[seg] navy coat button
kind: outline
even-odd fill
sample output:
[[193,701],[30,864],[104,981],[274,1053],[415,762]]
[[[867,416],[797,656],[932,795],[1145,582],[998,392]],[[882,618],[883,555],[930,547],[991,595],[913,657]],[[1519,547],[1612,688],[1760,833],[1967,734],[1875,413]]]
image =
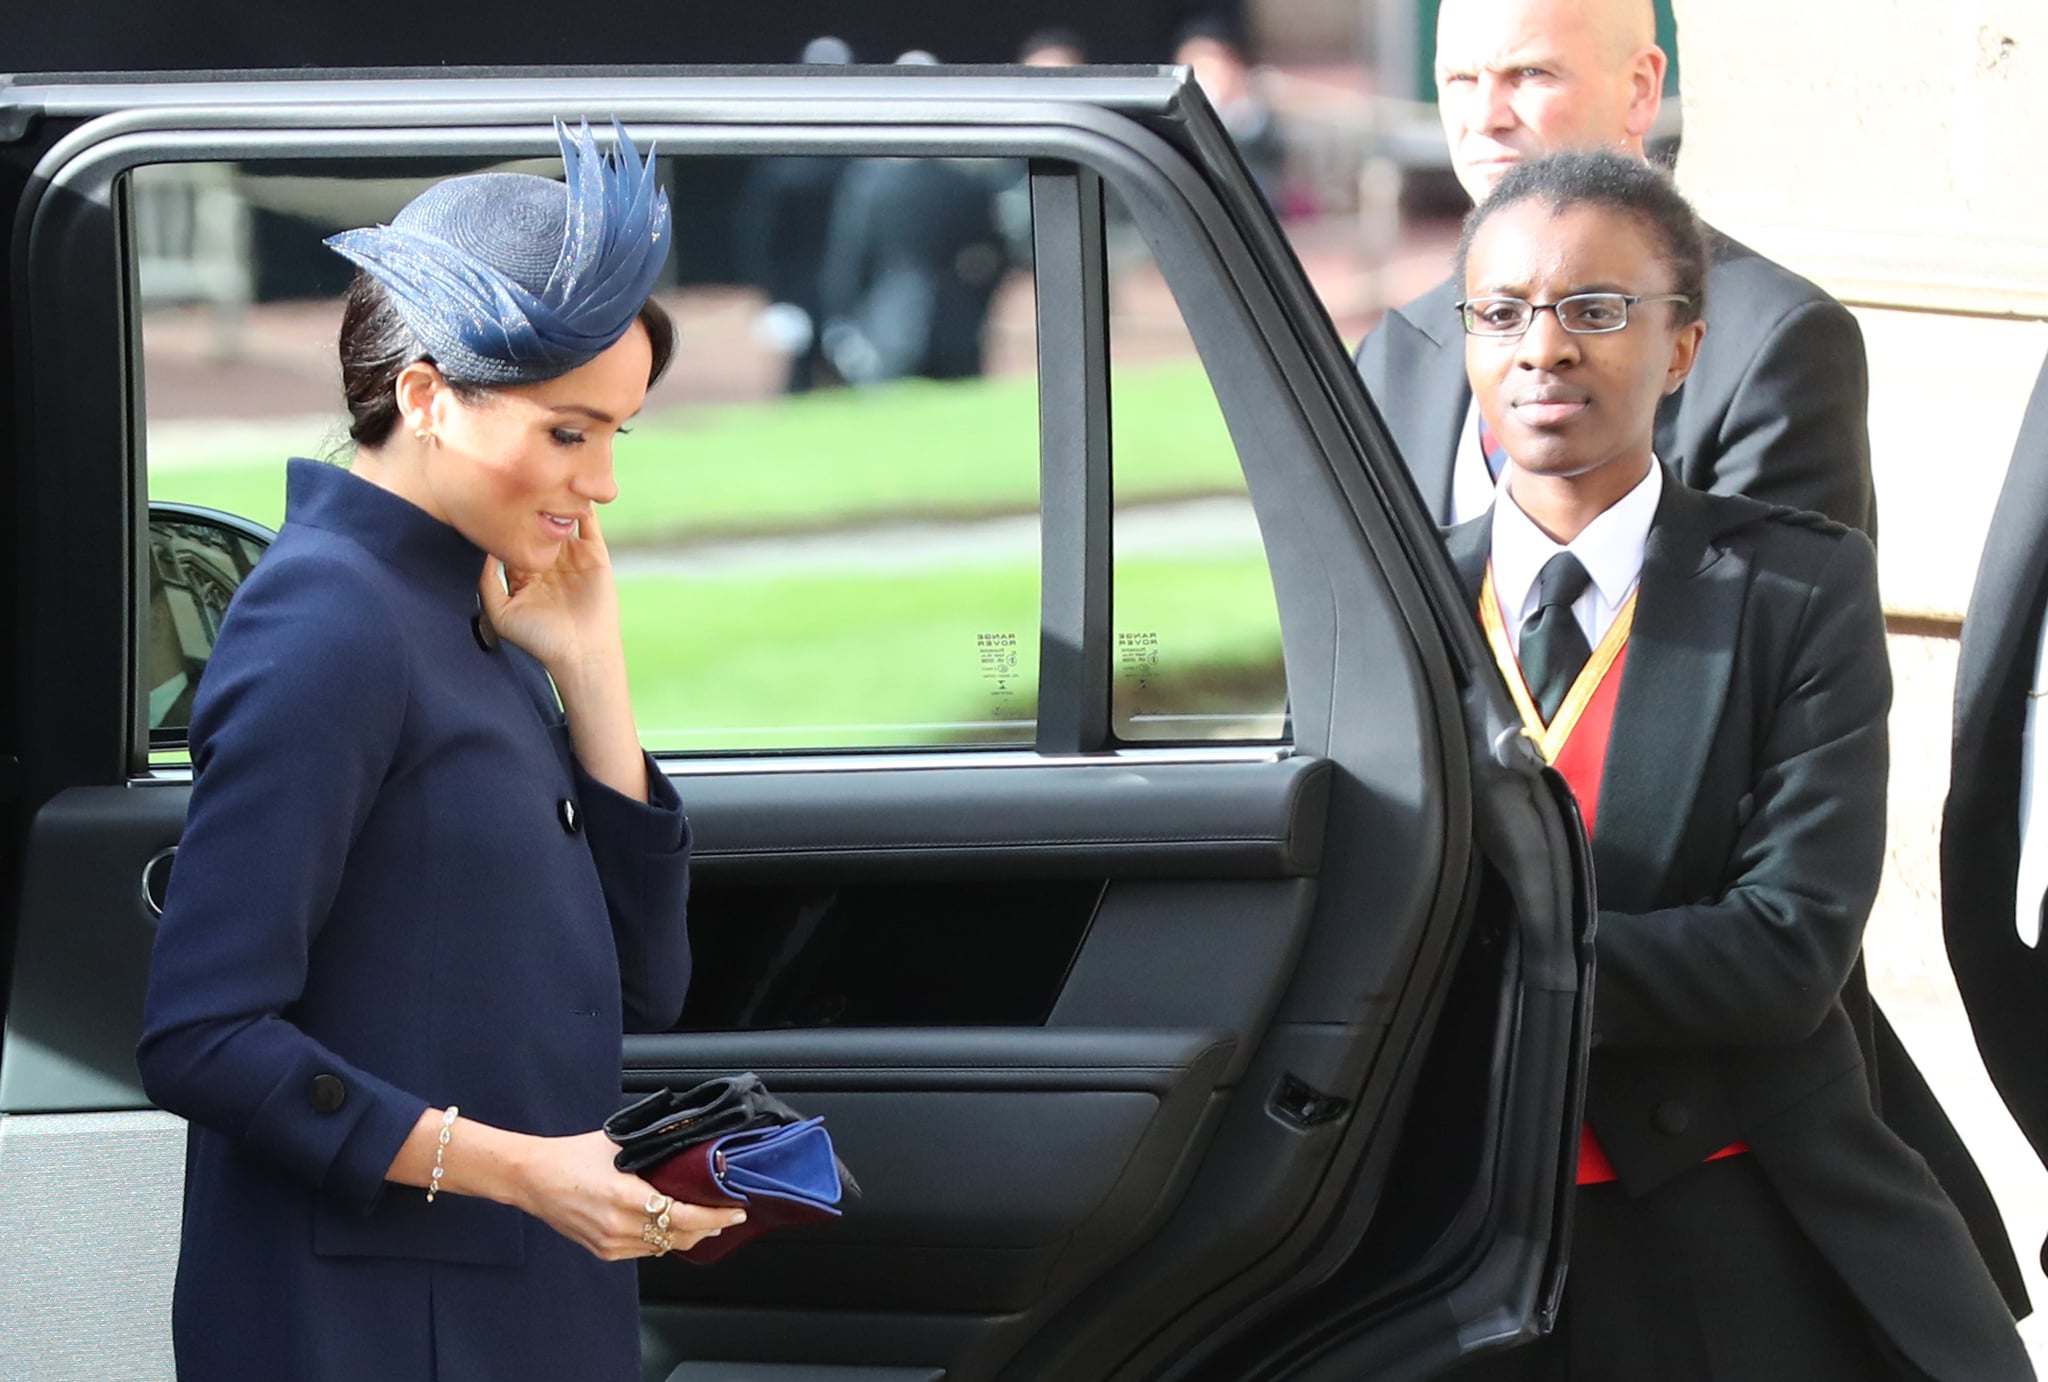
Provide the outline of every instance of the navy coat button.
[[1676,1101],[1666,1101],[1657,1107],[1653,1115],[1653,1123],[1660,1132],[1674,1136],[1683,1134],[1688,1130],[1690,1121],[1689,1111],[1684,1104]]
[[337,1076],[330,1073],[323,1073],[313,1077],[309,1083],[308,1092],[309,1103],[315,1111],[324,1115],[338,1112],[346,1103],[347,1091],[344,1082]]
[[573,799],[563,798],[558,803],[558,816],[564,830],[571,834],[580,832],[582,823],[580,813]]
[[499,644],[498,635],[486,616],[481,612],[472,617],[472,633],[479,647],[486,652],[494,652]]

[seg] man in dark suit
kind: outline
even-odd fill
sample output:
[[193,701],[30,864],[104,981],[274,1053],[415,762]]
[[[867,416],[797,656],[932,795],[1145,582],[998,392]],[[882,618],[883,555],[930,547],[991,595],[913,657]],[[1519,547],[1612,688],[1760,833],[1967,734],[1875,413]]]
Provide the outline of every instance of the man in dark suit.
[[1658,401],[1684,385],[1702,346],[1707,250],[1690,210],[1662,175],[1638,159],[1601,151],[1536,160],[1506,176],[1468,221],[1458,260],[1467,371],[1480,411],[1508,454],[1501,492],[1487,513],[1453,530],[1446,541],[1530,734],[1575,790],[1593,845],[1599,898],[1593,1040],[1572,1257],[1559,1333],[1535,1348],[1478,1365],[1484,1376],[1675,1382],[2032,1378],[2029,1361],[1965,1224],[1923,1161],[1875,1116],[1859,1041],[1842,999],[1882,870],[1890,680],[1873,550],[1863,535],[1818,517],[1672,483],[1653,452]]
[[[1849,312],[1811,282],[1709,229],[1708,332],[1691,378],[1659,406],[1655,434],[1658,455],[1672,474],[1690,486],[1819,512],[1876,537],[1866,415],[1868,373],[1859,329]],[[1440,109],[1458,179],[1477,202],[1516,162],[1562,148],[1612,148],[1640,156],[1661,102],[1667,57],[1657,45],[1651,0],[1444,0],[1439,16],[1436,68]],[[1486,508],[1498,469],[1498,447],[1490,459],[1465,380],[1456,286],[1447,280],[1415,302],[1391,312],[1360,346],[1357,365],[1426,502],[1440,523],[1460,521]]]
[[2048,1062],[2044,1062],[2041,1013],[2048,1008],[2048,948],[2040,943],[2045,898],[2041,875],[2048,838],[2048,811],[2039,804],[2048,769],[2047,677],[2039,661],[2048,602],[2048,364],[2044,366],[2030,401],[1990,529],[1963,628],[1956,687],[1951,779],[1942,830],[1942,894],[1948,951],[1987,1069],[2022,1131],[2040,1154],[2048,1152]]

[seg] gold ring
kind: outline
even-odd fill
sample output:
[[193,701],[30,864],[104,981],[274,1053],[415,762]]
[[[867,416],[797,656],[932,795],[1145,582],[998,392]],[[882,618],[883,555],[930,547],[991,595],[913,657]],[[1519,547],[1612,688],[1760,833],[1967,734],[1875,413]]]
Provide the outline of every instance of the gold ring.
[[644,1211],[647,1215],[652,1216],[665,1213],[673,1202],[671,1197],[658,1191],[651,1193],[644,1205]]

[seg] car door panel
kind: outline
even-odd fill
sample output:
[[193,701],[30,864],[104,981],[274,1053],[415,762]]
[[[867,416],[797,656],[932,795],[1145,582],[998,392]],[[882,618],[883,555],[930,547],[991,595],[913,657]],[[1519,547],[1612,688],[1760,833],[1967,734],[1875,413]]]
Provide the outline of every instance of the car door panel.
[[[1088,767],[986,769],[978,798],[926,768],[895,774],[842,772],[709,775],[681,782],[703,850],[699,886],[714,899],[709,918],[759,919],[750,882],[857,888],[865,878],[924,883],[943,897],[961,875],[1114,875],[1094,889],[1085,931],[1046,1026],[693,1032],[627,1038],[627,1092],[754,1068],[807,1112],[824,1114],[867,1192],[843,1223],[763,1241],[717,1270],[650,1270],[647,1300],[821,1310],[850,1322],[835,1346],[858,1357],[870,1323],[846,1311],[932,1309],[994,1317],[1028,1308],[1063,1265],[1121,1254],[1167,1200],[1173,1176],[1202,1140],[1277,994],[1314,897],[1297,837],[1317,838],[1324,768],[1307,759],[1258,763],[1153,765],[1146,773]],[[10,1002],[0,1108],[19,1114],[142,1104],[132,1062],[154,922],[141,886],[145,865],[177,840],[186,788],[171,783],[62,793],[38,814],[21,917],[23,983]],[[1040,779],[1003,820],[1023,833],[961,832],[958,816],[971,801],[1014,800],[1003,788],[1022,775]],[[720,842],[753,839],[778,800],[789,812],[778,867]],[[1216,851],[1218,882],[1187,881],[1186,837],[1196,831],[1245,845]],[[862,851],[807,848],[830,838],[850,798],[865,802]],[[174,1174],[136,1187],[144,1212],[175,1218],[181,1178]],[[167,1118],[154,1125],[155,1159],[177,1165],[182,1128]],[[1187,1028],[1197,1015],[1230,1024],[1220,1031]],[[68,1124],[90,1146],[93,1119]],[[807,815],[801,804],[822,792],[830,798]],[[1114,1013],[1118,1027],[1086,1025]]]
[[[1157,1204],[1171,1166],[1188,1152],[1232,1043],[1207,1033],[1162,1032],[1130,1044],[1131,1033],[1072,1033],[1130,1061],[1113,1069],[1085,1063],[1019,1069],[1014,1080],[982,1069],[922,1068],[892,1049],[899,1034],[881,1034],[872,1064],[849,1076],[769,1065],[762,1072],[806,1112],[824,1115],[863,1192],[840,1222],[759,1241],[712,1273],[680,1265],[649,1273],[648,1298],[824,1309],[929,1309],[996,1314],[1028,1309],[1067,1259],[1092,1242],[1122,1244]],[[716,1045],[691,1053],[712,1060],[634,1069],[635,1079],[672,1080],[750,1067],[717,1061]],[[1006,1062],[1030,1056],[1034,1043],[1026,1033],[1001,1032],[990,1045]]]
[[[723,927],[757,926],[767,907],[749,882],[830,890],[876,879],[927,885],[926,908],[945,907],[948,883],[968,876],[1011,888],[1041,877],[1175,880],[1192,870],[1218,876],[1220,887],[1157,885],[1086,889],[1071,952],[1049,973],[1050,994],[1066,1006],[1055,1022],[1087,1023],[1118,1010],[1114,989],[1160,952],[1132,938],[1182,924],[1240,935],[1224,949],[1177,952],[1235,993],[1232,1003],[1193,987],[1169,1008],[1183,1027],[1219,1015],[1233,1019],[1232,1036],[1250,1037],[1289,961],[1303,910],[1303,887],[1291,881],[1315,855],[1325,770],[1310,759],[1224,765],[1162,764],[1141,772],[1103,766],[989,769],[955,776],[931,771],[704,776],[680,782],[696,834],[700,950]],[[133,1060],[155,923],[142,881],[150,862],[174,847],[182,827],[186,787],[167,781],[133,787],[73,789],[51,800],[35,818],[18,922],[19,978],[7,1011],[8,1054],[0,1066],[0,1110],[39,1111],[117,1106],[142,1100]],[[1165,887],[1166,918],[1146,902]],[[713,974],[728,989],[754,976]],[[1276,877],[1267,885],[1235,881],[1245,874]],[[1130,1011],[1148,1026],[1154,1007]],[[962,824],[975,816],[1001,826]],[[776,844],[756,844],[772,828]]]
[[710,774],[688,779],[687,801],[694,828],[693,859],[703,877],[713,879],[843,877],[915,871],[926,876],[1013,876],[1282,877],[1314,874],[1320,862],[1331,765],[1314,758],[1254,753],[1272,761],[1087,763],[933,770]]
[[685,1363],[664,1374],[665,1382],[945,1382],[945,1372],[924,1368],[870,1368],[823,1365],[813,1366]]
[[96,1203],[121,1203],[141,1221],[177,1223],[184,1179],[185,1130],[183,1121],[156,1109],[135,1108],[108,1112],[0,1116],[0,1377],[9,1382],[84,1382],[117,1374],[143,1382],[174,1382],[168,1323],[178,1250],[177,1233],[137,1233],[118,1261],[110,1261],[103,1218],[90,1214],[52,1212],[89,1195]]
[[57,1112],[146,1107],[134,1059],[155,926],[143,889],[144,870],[161,852],[175,846],[183,826],[185,792],[179,788],[77,788],[58,795],[38,811],[29,835],[28,859],[16,919],[16,967],[4,1028],[6,1047],[0,1062],[0,1111]]

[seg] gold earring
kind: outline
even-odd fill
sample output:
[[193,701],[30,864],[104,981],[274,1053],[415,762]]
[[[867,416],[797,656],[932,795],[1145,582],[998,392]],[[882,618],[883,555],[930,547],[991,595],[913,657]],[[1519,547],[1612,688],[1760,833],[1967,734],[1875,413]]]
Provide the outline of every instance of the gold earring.
[[416,440],[424,444],[433,444],[438,440],[432,429],[425,427],[421,427],[415,431]]

